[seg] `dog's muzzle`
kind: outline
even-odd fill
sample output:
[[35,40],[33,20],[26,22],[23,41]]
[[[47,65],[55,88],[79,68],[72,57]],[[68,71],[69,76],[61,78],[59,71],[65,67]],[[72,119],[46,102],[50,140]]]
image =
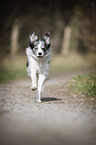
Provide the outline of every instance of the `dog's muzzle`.
[[37,57],[39,60],[43,58],[42,54],[43,53],[39,52]]
[[37,57],[40,61],[43,57],[44,56],[37,56]]

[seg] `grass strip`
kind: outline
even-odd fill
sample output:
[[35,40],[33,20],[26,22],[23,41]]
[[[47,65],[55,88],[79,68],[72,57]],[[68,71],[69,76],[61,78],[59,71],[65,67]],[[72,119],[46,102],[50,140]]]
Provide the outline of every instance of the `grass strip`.
[[69,85],[69,89],[73,90],[71,91],[73,92],[80,95],[81,94],[87,95],[85,96],[88,97],[95,97],[96,99],[96,74],[90,74],[86,75],[81,75],[83,76],[79,75],[78,76],[73,78],[73,79],[68,82]]

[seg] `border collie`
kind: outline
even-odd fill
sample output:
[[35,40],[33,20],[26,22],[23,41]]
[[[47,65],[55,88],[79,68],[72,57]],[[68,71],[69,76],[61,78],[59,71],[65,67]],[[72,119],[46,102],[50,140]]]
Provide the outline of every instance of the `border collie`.
[[36,101],[37,102],[41,102],[42,92],[45,81],[48,79],[49,66],[51,59],[51,55],[50,38],[50,32],[48,32],[42,37],[44,38],[39,39],[37,35],[36,35],[33,31],[29,37],[29,44],[27,49],[26,47],[26,52],[28,60],[27,64],[27,68],[26,70],[28,74],[31,78],[32,84],[31,82],[31,87],[32,91],[36,90],[37,88]]

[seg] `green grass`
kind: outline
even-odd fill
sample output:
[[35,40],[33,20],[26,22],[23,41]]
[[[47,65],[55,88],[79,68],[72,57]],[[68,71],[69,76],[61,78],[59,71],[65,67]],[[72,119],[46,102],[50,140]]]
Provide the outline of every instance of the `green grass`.
[[23,79],[26,78],[26,58],[21,59],[23,58],[22,57],[20,58],[21,57],[11,58],[10,57],[8,58],[1,64],[0,71],[0,82],[3,83],[1,82],[6,82],[19,79]]
[[73,93],[74,92],[76,94],[83,94],[87,96],[85,97],[96,97],[96,74],[90,74],[88,75],[82,75],[84,76],[79,75],[71,80],[70,82],[69,80],[69,89],[71,89]]
[[22,79],[26,77],[26,70],[25,72],[24,68],[20,68],[22,69],[15,69],[8,71],[10,70],[4,71],[0,71],[0,82],[4,82],[11,81],[15,79],[15,80],[20,79]]

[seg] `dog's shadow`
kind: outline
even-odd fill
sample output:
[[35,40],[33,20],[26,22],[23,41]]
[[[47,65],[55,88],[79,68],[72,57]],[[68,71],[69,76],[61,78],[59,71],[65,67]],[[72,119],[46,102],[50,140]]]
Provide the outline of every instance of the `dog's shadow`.
[[58,101],[62,99],[58,99],[54,97],[44,97],[40,100],[42,100],[42,102],[54,101]]

